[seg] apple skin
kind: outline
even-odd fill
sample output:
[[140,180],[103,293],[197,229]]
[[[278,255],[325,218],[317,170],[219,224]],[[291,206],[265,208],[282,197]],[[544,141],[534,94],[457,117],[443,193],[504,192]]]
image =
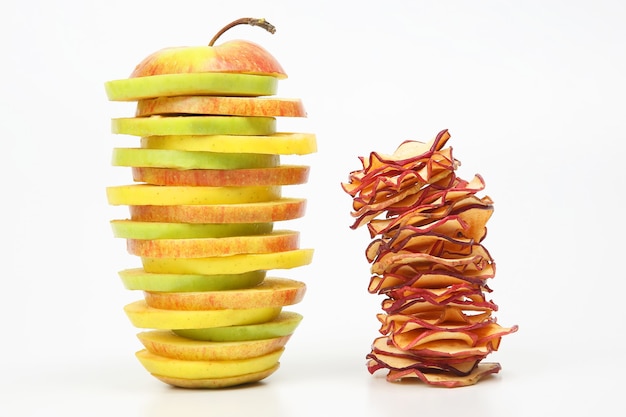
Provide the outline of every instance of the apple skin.
[[191,205],[129,205],[130,218],[135,221],[185,223],[251,223],[272,222],[296,219],[305,216],[306,206],[306,199],[300,198],[283,198],[272,201],[255,203],[231,204]]
[[282,79],[287,78],[286,72],[277,60],[266,49],[255,43],[245,40],[231,40],[215,46],[185,46],[164,48],[149,55],[139,63],[131,74],[129,78],[141,77],[164,74],[195,73],[213,72],[236,73],[259,75],[267,75]]
[[299,303],[303,298],[306,291],[306,285],[302,282],[290,279],[269,277],[257,286],[251,288],[235,290],[191,292],[144,292],[146,304],[150,307],[163,310],[209,310],[236,309],[276,307],[282,307]]
[[270,368],[264,370],[231,377],[215,378],[177,378],[169,376],[157,375],[153,374],[153,376],[162,382],[175,387],[191,389],[217,389],[231,387],[258,382],[268,377],[278,370],[280,363],[278,362]]
[[218,169],[188,169],[182,170],[178,169],[151,167],[132,167],[132,174],[134,182],[143,182],[156,185],[203,186],[219,186],[288,185],[303,184],[307,182],[310,170],[308,166],[284,165],[271,168]]

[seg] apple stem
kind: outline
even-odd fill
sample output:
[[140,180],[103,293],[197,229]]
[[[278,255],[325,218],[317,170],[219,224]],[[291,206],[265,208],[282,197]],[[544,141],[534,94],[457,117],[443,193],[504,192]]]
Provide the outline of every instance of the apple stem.
[[264,29],[273,34],[276,30],[274,26],[263,18],[240,18],[230,23],[221,29],[212,39],[207,46],[213,46],[219,37],[225,32],[235,26],[243,24],[247,24],[253,26],[258,26]]

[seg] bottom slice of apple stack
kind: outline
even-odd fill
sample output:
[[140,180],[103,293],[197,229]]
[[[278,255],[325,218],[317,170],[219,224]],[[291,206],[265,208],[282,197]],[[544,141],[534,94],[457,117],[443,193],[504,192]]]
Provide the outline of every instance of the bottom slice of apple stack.
[[353,216],[358,218],[351,228],[367,225],[372,240],[366,251],[367,260],[371,263],[370,293],[378,293],[388,297],[382,302],[383,313],[378,314],[381,336],[373,342],[371,351],[367,356],[368,371],[388,370],[387,381],[416,378],[432,386],[457,387],[475,384],[483,377],[500,371],[500,363],[483,361],[489,354],[498,349],[502,337],[517,330],[517,326],[501,327],[492,314],[498,307],[485,296],[490,290],[486,282],[495,276],[495,263],[482,243],[486,233],[486,223],[494,210],[490,197],[479,198],[476,193],[484,189],[483,179],[477,175],[469,182],[454,174],[459,162],[452,157],[452,149],[444,146],[451,135],[442,130],[431,142],[404,141],[393,155],[371,154],[369,158],[360,158],[364,169],[352,172],[342,188],[353,197]]
[[[115,148],[113,154],[113,165],[131,167],[135,184],[108,187],[107,192],[110,205],[128,205],[130,218],[112,220],[114,236],[126,239],[128,252],[140,258],[143,267],[119,271],[126,289],[143,291],[144,298],[124,307],[132,325],[145,330],[137,335],[144,348],[135,355],[149,373],[169,385],[189,388],[218,388],[260,381],[277,370],[287,342],[302,319],[300,314],[282,309],[302,301],[307,286],[300,281],[269,275],[273,270],[286,270],[307,265],[312,261],[313,250],[300,248],[298,231],[275,229],[276,222],[296,219],[304,215],[306,199],[282,197],[282,186],[306,183],[308,179],[309,166],[280,164],[280,156],[286,154],[308,154],[316,151],[315,135],[302,133],[277,133],[274,129],[275,116],[304,116],[299,101],[252,97],[243,98],[187,96],[138,100],[136,117],[113,120],[113,133],[141,136],[141,148]],[[224,116],[213,115],[218,107]]]

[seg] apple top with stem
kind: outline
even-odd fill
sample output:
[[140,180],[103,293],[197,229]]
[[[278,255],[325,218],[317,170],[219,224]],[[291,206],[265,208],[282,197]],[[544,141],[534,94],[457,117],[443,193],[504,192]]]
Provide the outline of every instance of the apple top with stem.
[[231,40],[215,46],[215,42],[224,32],[237,25],[246,24],[261,27],[271,33],[275,32],[275,27],[264,19],[250,18],[241,18],[230,23],[220,30],[206,46],[188,46],[164,48],[151,54],[138,64],[129,78],[168,74],[216,72],[236,73],[272,76],[281,79],[288,78],[280,63],[266,49],[252,42],[244,40]]

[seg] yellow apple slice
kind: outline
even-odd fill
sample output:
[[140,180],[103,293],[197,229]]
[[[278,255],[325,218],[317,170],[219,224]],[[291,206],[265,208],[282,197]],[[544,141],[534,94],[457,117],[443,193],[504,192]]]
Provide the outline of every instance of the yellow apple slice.
[[273,352],[284,347],[291,335],[259,340],[224,342],[218,342],[191,340],[174,334],[170,331],[162,330],[153,330],[139,333],[137,337],[147,350],[153,354],[174,359],[185,360],[234,360],[262,356]]
[[144,222],[125,219],[110,220],[114,237],[130,239],[178,239],[201,238],[222,238],[220,237],[259,235],[272,232],[273,228],[273,223],[269,222],[263,223],[212,223],[200,224],[178,223],[156,222]]
[[157,239],[127,239],[127,249],[130,254],[143,257],[162,258],[204,258],[216,256],[225,256],[239,254],[251,254],[280,252],[298,249],[300,232],[289,230],[277,230],[266,234],[239,236],[231,236],[215,238]]
[[268,135],[276,132],[276,119],[269,117],[221,116],[174,116],[168,117],[153,116],[149,117],[115,118],[111,120],[111,133],[138,136],[165,135],[214,135],[218,134],[249,135]]
[[289,251],[260,254],[242,254],[226,256],[220,256],[205,258],[155,258],[145,257],[141,258],[144,269],[148,272],[158,273],[203,274],[207,275],[231,273],[235,274],[256,270],[289,269],[311,264],[314,249],[298,249]]
[[239,186],[262,185],[292,185],[307,183],[310,170],[308,166],[288,165],[282,165],[271,168],[221,169],[195,169],[185,170],[165,168],[132,167],[133,181],[157,185],[179,185],[202,186]]
[[197,379],[177,378],[151,374],[156,378],[162,382],[175,387],[193,389],[215,389],[231,387],[260,381],[268,377],[278,370],[280,364],[276,363],[273,367],[265,370],[232,377],[220,378]]
[[251,168],[266,168],[275,167],[280,164],[280,157],[276,155],[241,153],[220,153],[200,151],[189,151],[135,148],[113,148],[111,164],[115,166],[134,167],[154,167],[184,169],[200,169],[225,170]]
[[154,354],[145,349],[136,353],[136,356],[149,373],[156,375],[175,378],[196,379],[221,378],[234,377],[262,371],[274,367],[277,363],[284,351],[284,347],[273,352],[257,357],[240,359],[212,361],[213,360],[201,361],[194,361],[174,359]]
[[145,300],[139,300],[128,304],[124,307],[124,311],[134,326],[140,328],[167,330],[177,328],[191,328],[214,327],[259,323],[271,320],[277,316],[281,311],[281,307],[268,307],[245,309],[233,309],[190,311],[183,311],[160,309],[153,308],[147,305]]
[[232,204],[188,205],[130,205],[129,210],[131,219],[137,221],[183,223],[241,223],[274,222],[297,219],[305,215],[306,209],[306,199],[300,198],[282,198],[271,201],[254,203]]
[[256,308],[269,307],[281,307],[299,303],[305,295],[306,285],[302,282],[290,279],[270,277],[255,287],[235,290],[188,292],[145,292],[145,300],[147,305],[153,308],[172,310],[210,310]]
[[271,339],[293,334],[295,330],[302,320],[303,316],[297,313],[288,311],[283,311],[274,319],[263,323],[248,325],[242,325],[197,329],[174,329],[173,333],[189,339],[204,341],[224,342],[247,341],[265,339]]
[[160,97],[138,101],[135,116],[140,117],[155,115],[173,115],[182,114],[215,115],[251,116],[274,117],[306,117],[306,112],[300,99],[266,97],[236,97],[189,95],[188,96]]
[[278,78],[271,76],[250,74],[213,72],[211,73],[192,73],[162,74],[109,81],[105,83],[105,91],[110,101],[134,101],[146,98],[185,95],[209,95],[232,96],[265,96],[277,94]]
[[133,268],[120,271],[118,273],[125,287],[130,290],[156,291],[169,292],[204,291],[211,291],[230,290],[253,287],[263,282],[267,271],[259,270],[236,274],[218,274],[210,275],[188,274],[174,274],[152,273],[147,272],[142,268]]
[[273,134],[252,136],[242,135],[179,135],[149,136],[141,138],[141,147],[151,149],[173,149],[193,151],[203,151],[233,153],[240,152],[266,154],[288,155],[292,154],[301,155],[313,153],[317,151],[316,135],[309,133],[278,132]]
[[[190,205],[233,204],[249,203],[269,201],[280,198],[281,186],[220,187],[169,186],[159,186],[143,184],[131,184],[133,185],[111,186],[106,188],[109,205]],[[207,219],[206,223],[211,221]]]

